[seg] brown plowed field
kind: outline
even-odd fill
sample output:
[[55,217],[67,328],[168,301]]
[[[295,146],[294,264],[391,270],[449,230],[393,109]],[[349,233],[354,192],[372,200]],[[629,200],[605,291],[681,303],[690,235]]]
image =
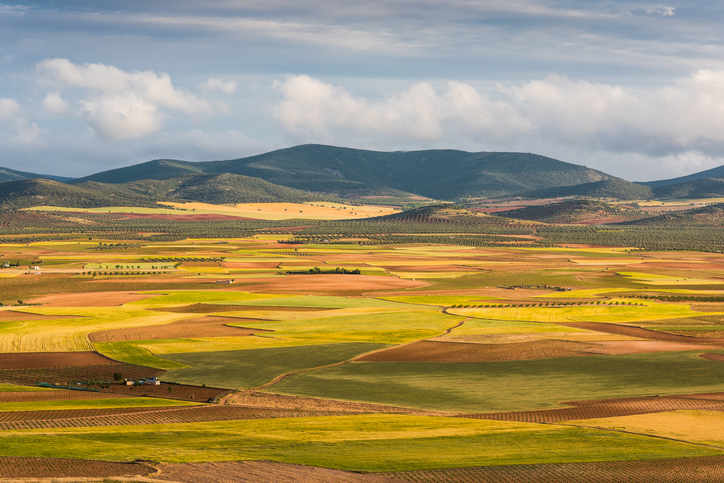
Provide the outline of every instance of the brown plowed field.
[[183,483],[196,483],[202,481],[206,483],[226,483],[230,482],[249,483],[271,482],[280,483],[294,483],[298,482],[313,483],[382,483],[396,480],[384,475],[363,474],[331,469],[265,461],[241,461],[235,462],[197,463],[179,464],[162,463],[157,467],[162,471],[153,479]]
[[69,352],[47,353],[37,352],[39,353],[0,353],[0,370],[13,369],[22,369],[71,367],[104,364],[119,364],[113,360],[94,352]]
[[498,344],[486,344],[455,342],[443,342],[424,340],[366,355],[355,360],[363,362],[491,362],[581,356],[592,355],[581,351],[592,346],[586,343],[554,340],[538,340],[525,342]]
[[369,403],[364,403],[327,399],[312,398],[260,392],[249,392],[243,391],[226,397],[222,400],[224,404],[252,407],[314,411],[340,411],[348,413],[386,413],[443,416],[449,416],[458,414],[438,411],[431,411]]
[[178,410],[178,406],[170,406],[168,407],[156,407],[152,409],[140,407],[116,408],[98,408],[58,410],[20,411],[0,411],[0,424],[16,422],[23,422],[73,419],[92,418],[102,416],[120,415],[138,413],[160,412],[172,410]]
[[334,310],[336,308],[309,307],[252,305],[239,305],[205,304],[199,303],[185,306],[157,308],[147,309],[156,311],[180,313],[211,313],[224,312],[257,311],[272,311],[295,312],[308,312]]
[[724,363],[724,354],[718,354],[708,353],[706,354],[701,354],[699,357],[709,360],[716,361],[723,361]]
[[47,458],[15,457],[0,456],[0,478],[7,479],[32,478],[101,478],[127,476],[149,475],[157,471],[152,468],[142,464],[73,459]]
[[586,352],[596,354],[618,355],[625,354],[636,354],[662,352],[698,350],[710,350],[712,346],[660,341],[597,341],[596,346],[584,350]]
[[415,281],[386,276],[340,274],[320,274],[318,275],[288,275],[267,283],[260,284],[255,289],[260,290],[358,290],[384,289],[388,290],[414,288],[428,285],[428,282]]
[[0,403],[31,402],[60,401],[84,400],[105,399],[117,399],[127,396],[121,396],[114,394],[87,391],[65,390],[59,389],[57,390],[31,391],[9,392],[0,392]]
[[715,399],[689,398],[683,396],[657,396],[604,400],[563,402],[574,407],[557,409],[503,413],[471,414],[458,416],[466,418],[537,423],[551,423],[567,421],[625,416],[681,410],[699,410],[724,411],[724,401]]
[[31,386],[41,382],[64,385],[73,385],[78,382],[91,381],[113,381],[113,375],[118,371],[124,378],[134,380],[142,378],[146,379],[159,376],[165,371],[152,368],[116,362],[106,360],[101,364],[71,366],[31,367],[8,369],[0,369],[0,381],[14,384]]
[[724,345],[724,339],[718,338],[702,338],[690,337],[669,333],[650,330],[636,327],[606,323],[585,322],[567,323],[556,323],[559,325],[619,335],[657,340],[687,344]]
[[42,320],[61,319],[72,318],[76,318],[79,316],[67,315],[45,315],[22,312],[10,310],[0,311],[0,321],[23,321]]
[[112,292],[97,292],[75,293],[52,294],[33,299],[29,301],[30,303],[39,304],[49,307],[98,307],[119,306],[131,302],[143,300],[152,297],[158,296],[158,294],[140,294],[129,292],[116,291]]
[[110,342],[136,340],[187,338],[212,337],[229,337],[248,336],[260,332],[269,332],[268,330],[231,327],[225,324],[234,323],[252,325],[260,319],[253,319],[226,317],[204,316],[190,319],[185,319],[168,324],[101,331],[89,334],[89,341],[94,342]]
[[308,295],[313,296],[330,296],[353,297],[359,297],[366,293],[375,292],[375,290],[255,290],[252,292],[263,294],[283,295],[304,296]]
[[716,483],[724,481],[724,456],[714,456],[638,461],[594,462],[554,464],[500,466],[446,469],[382,473],[381,475],[419,483],[475,482],[488,483],[638,483]]
[[217,405],[206,405],[193,407],[160,409],[156,410],[150,409],[122,414],[93,415],[72,417],[73,411],[57,411],[57,413],[65,412],[70,417],[63,417],[59,413],[55,419],[0,421],[0,430],[44,429],[74,427],[88,427],[188,423],[261,419],[347,415],[350,412],[336,411],[313,411],[293,409],[251,408],[239,406]]

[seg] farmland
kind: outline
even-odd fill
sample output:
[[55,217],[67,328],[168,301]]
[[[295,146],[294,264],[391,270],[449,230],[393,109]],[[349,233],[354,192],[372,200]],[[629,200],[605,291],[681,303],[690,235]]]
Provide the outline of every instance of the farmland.
[[[714,481],[724,473],[724,395],[724,257],[715,250],[675,250],[685,240],[683,231],[668,241],[650,231],[651,247],[637,245],[644,231],[604,233],[587,225],[562,227],[552,222],[516,221],[457,210],[413,212],[320,202],[293,206],[310,217],[290,216],[291,204],[218,206],[197,204],[158,208],[62,210],[53,206],[3,214],[9,230],[1,233],[0,313],[0,477],[45,478],[54,464],[57,476],[106,478],[128,476],[203,478],[203,471],[303,473],[320,466],[345,481],[541,481],[598,481],[596,477],[627,481],[622,475],[638,474],[655,482],[664,471],[686,478],[700,469]],[[707,244],[717,237],[703,229],[685,236]],[[236,219],[173,218],[191,215],[227,215]]]

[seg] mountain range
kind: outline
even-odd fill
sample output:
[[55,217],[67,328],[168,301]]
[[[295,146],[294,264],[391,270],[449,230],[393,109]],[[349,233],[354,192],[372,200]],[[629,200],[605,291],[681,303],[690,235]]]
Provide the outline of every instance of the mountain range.
[[30,173],[0,167],[0,207],[23,207],[41,204],[73,203],[77,206],[104,206],[124,204],[151,205],[158,201],[198,201],[212,203],[231,203],[285,201],[309,201],[313,199],[382,199],[390,201],[431,199],[463,202],[486,198],[515,197],[528,198],[573,197],[632,199],[698,198],[724,196],[724,166],[681,178],[643,183],[633,183],[597,170],[531,153],[485,152],[473,153],[456,150],[434,150],[399,152],[383,152],[310,144],[233,160],[198,162],[162,159],[102,172],[76,179]]

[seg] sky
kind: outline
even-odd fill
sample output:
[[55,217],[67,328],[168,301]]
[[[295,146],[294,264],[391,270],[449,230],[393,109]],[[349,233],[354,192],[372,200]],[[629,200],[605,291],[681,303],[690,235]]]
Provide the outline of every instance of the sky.
[[586,166],[633,181],[662,180],[724,165],[724,3],[712,1],[669,3],[587,0],[374,0],[354,3],[347,0],[49,0],[0,3],[0,167],[73,177],[161,158],[195,161],[239,158],[309,142],[383,151],[435,149],[531,152]]

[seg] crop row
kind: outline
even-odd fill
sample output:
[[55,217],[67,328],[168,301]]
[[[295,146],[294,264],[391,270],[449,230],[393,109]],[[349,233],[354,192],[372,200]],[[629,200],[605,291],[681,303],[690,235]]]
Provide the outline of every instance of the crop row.
[[712,483],[724,481],[724,456],[654,460],[527,465],[496,466],[396,472],[381,474],[387,477],[421,483],[475,482],[488,483],[537,483],[541,482],[556,483],[682,483]]
[[100,478],[137,475],[145,475],[154,472],[154,468],[138,463],[127,463],[72,459],[16,457],[0,456],[0,478],[6,479],[29,478]]
[[699,410],[724,411],[724,401],[679,398],[675,397],[662,397],[654,396],[650,397],[594,402],[575,403],[576,407],[546,410],[480,414],[469,414],[458,416],[466,418],[537,423],[544,423],[625,416],[680,410]]
[[101,415],[95,416],[48,419],[8,421],[4,422],[0,421],[0,430],[44,429],[74,427],[87,427],[162,424],[193,423],[204,422],[306,417],[342,415],[348,413],[331,411],[309,411],[293,409],[259,408],[253,408],[237,406],[223,406],[212,405],[208,406],[180,408],[181,409],[149,410],[133,413]]

